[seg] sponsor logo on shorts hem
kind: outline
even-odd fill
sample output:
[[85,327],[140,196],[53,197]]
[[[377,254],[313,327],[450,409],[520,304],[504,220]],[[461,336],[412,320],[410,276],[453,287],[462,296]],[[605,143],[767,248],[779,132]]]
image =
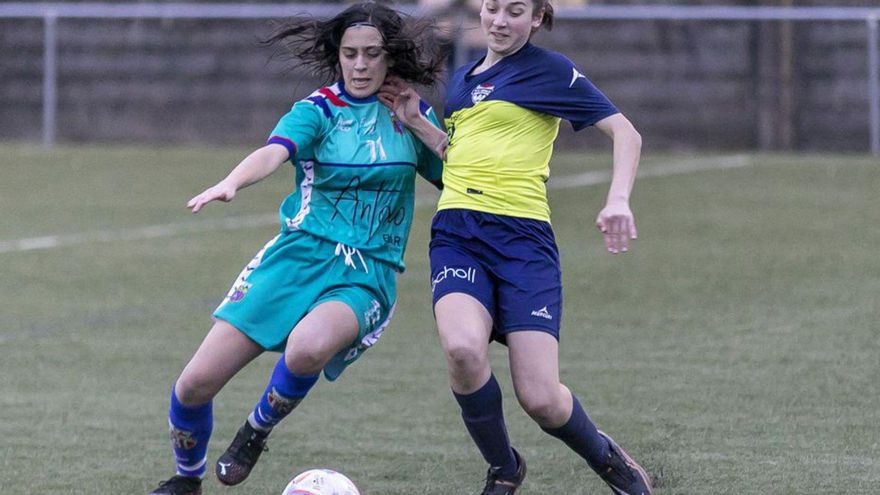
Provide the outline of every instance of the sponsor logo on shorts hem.
[[373,299],[371,302],[370,308],[364,312],[364,320],[368,331],[373,329],[380,320],[382,315],[381,310],[381,305],[377,300]]
[[552,320],[553,319],[552,315],[551,315],[548,310],[546,305],[542,308],[531,312],[531,316],[534,316],[543,318],[548,320]]

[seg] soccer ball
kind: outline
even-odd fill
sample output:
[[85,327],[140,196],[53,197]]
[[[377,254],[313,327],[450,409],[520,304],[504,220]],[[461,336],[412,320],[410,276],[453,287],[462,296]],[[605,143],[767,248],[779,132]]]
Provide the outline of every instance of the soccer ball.
[[361,495],[353,482],[341,473],[328,469],[313,469],[304,472],[293,478],[283,491],[281,495]]

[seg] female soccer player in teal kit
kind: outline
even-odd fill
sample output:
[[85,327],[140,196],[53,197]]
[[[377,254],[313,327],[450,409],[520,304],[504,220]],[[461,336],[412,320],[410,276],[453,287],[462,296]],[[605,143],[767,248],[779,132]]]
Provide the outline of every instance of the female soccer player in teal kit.
[[[296,168],[296,188],[280,206],[281,230],[245,267],[214,314],[214,325],[172,388],[169,421],[178,474],[160,484],[153,494],[200,494],[212,424],[212,399],[234,374],[266,350],[283,352],[262,396],[225,453],[219,458],[214,472],[221,483],[235,486],[247,477],[262,452],[271,429],[296,407],[319,378],[321,369],[331,381],[378,340],[392,316],[396,295],[396,276],[404,270],[403,258],[413,214],[415,174],[419,174],[439,185],[442,161],[411,134],[375,96],[388,73],[416,83],[432,84],[444,63],[442,55],[419,46],[416,40],[432,32],[432,25],[405,20],[393,10],[370,2],[352,6],[327,22],[296,17],[269,40],[284,43],[303,65],[337,82],[300,101],[278,122],[266,145],[245,158],[225,179],[190,200],[187,206],[195,213],[212,201],[231,201],[239,189],[263,179],[289,159]],[[420,113],[439,126],[430,107],[422,106]]]
[[[552,26],[553,8],[546,0],[483,0],[480,15],[481,26],[488,45],[485,57],[462,67],[452,76],[446,97],[445,118],[449,140],[443,174],[444,188],[433,223],[430,251],[435,316],[455,398],[459,403],[467,429],[490,468],[482,495],[514,495],[526,475],[526,465],[519,453],[510,446],[502,411],[501,391],[493,375],[487,355],[491,339],[508,345],[512,380],[519,403],[544,431],[560,439],[582,457],[618,495],[650,495],[652,485],[646,472],[607,435],[597,430],[572,392],[559,381],[558,344],[562,305],[561,275],[557,248],[550,223],[545,183],[549,176],[549,162],[561,119],[569,120],[576,131],[593,125],[613,140],[613,178],[605,206],[595,220],[611,253],[625,252],[636,231],[629,199],[640,155],[641,138],[631,124],[597,88],[563,55],[531,45],[530,36],[542,26]],[[437,141],[439,132],[418,114],[418,97],[406,84],[391,79],[380,95],[424,142]]]

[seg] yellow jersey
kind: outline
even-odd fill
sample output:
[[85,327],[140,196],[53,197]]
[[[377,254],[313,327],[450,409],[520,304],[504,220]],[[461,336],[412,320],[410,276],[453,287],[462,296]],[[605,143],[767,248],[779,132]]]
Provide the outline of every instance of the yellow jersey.
[[550,215],[545,184],[550,175],[549,164],[561,119],[570,121],[575,130],[581,130],[619,111],[565,56],[527,43],[521,50],[503,59],[487,70],[477,75],[469,75],[480,62],[473,62],[459,69],[451,79],[445,105],[445,121],[450,140],[443,172],[443,190],[437,209],[461,208],[496,214],[549,221]]

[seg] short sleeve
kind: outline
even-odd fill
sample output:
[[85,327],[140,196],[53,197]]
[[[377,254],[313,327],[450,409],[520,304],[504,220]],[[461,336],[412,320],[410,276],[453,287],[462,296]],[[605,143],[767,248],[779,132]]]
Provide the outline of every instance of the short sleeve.
[[326,120],[321,110],[317,108],[315,104],[307,100],[303,100],[294,104],[291,110],[281,118],[270,134],[267,144],[279,144],[287,148],[292,160],[298,149],[303,149],[309,146],[321,136]]
[[[436,182],[442,179],[443,162],[436,154],[423,143],[419,140],[418,153],[418,160],[417,171],[422,177],[431,182]],[[442,127],[433,108],[423,102],[421,107],[422,113],[435,127],[442,130]]]
[[523,98],[523,107],[555,116],[570,122],[576,131],[590,126],[609,116],[620,112],[612,103],[569,59],[560,54],[550,52],[545,66],[541,67],[540,72],[531,75],[536,79],[535,89]]

